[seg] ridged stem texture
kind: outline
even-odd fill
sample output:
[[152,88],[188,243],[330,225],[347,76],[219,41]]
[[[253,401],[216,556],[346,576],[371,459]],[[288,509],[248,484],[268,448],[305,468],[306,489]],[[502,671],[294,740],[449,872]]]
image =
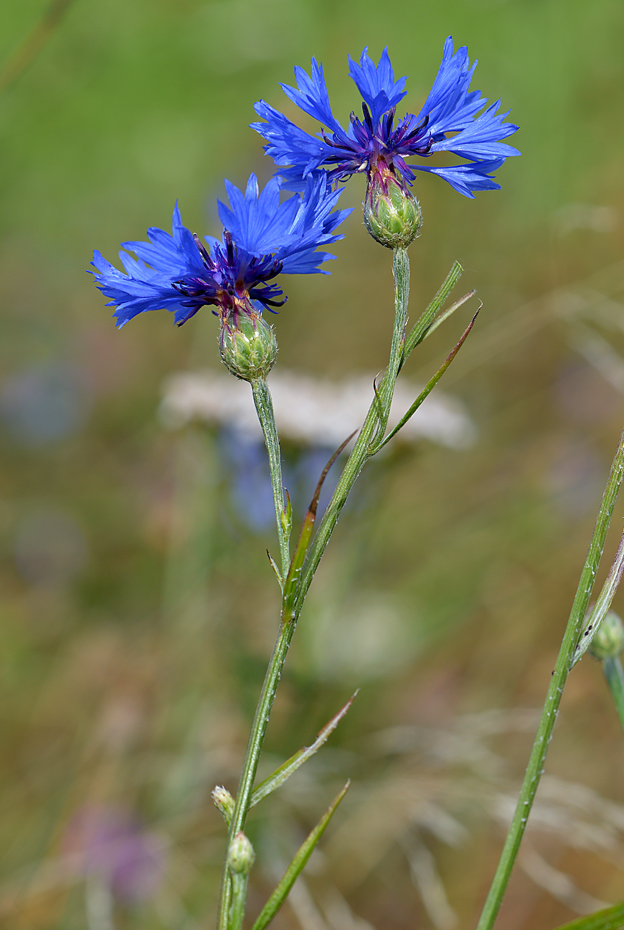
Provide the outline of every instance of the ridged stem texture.
[[[244,761],[234,810],[228,832],[228,847],[238,832],[244,830],[259,761],[273,703],[290,644],[309,586],[350,491],[368,457],[374,452],[373,441],[382,438],[388,419],[397,377],[403,360],[409,289],[409,262],[406,249],[396,249],[394,253],[393,269],[395,281],[395,317],[389,364],[363,426],[320,525],[304,567],[295,584],[286,584],[290,559],[288,537],[284,524],[284,511],[280,453],[273,409],[267,383],[263,379],[252,383],[254,400],[264,434],[269,457],[282,564],[282,603],[280,629],[267,670],[255,714]],[[224,863],[222,877],[217,926],[218,930],[239,930],[242,925],[242,912],[239,899],[232,909],[232,876]]]
[[551,679],[536,736],[516,808],[495,875],[476,930],[489,930],[493,927],[504,896],[542,775],[548,747],[556,720],[563,691],[583,629],[584,622],[615,503],[624,476],[624,435],[623,431],[612,465],[597,520],[555,667]]
[[289,530],[285,518],[280,448],[271,395],[266,379],[259,379],[251,383],[254,402],[263,433],[269,460],[281,560],[282,580],[286,577],[290,561],[289,544]]

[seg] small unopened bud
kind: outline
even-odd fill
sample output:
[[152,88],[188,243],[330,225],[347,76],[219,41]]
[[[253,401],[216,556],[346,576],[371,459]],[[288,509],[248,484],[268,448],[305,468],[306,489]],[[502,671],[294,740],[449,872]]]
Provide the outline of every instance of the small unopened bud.
[[616,658],[624,649],[624,625],[616,612],[609,610],[594,636],[589,647],[590,653],[597,659],[601,661]]
[[231,373],[238,378],[250,382],[266,377],[274,365],[278,350],[277,341],[272,327],[265,321],[261,315],[252,310],[245,310],[229,315],[221,315],[220,355],[223,362]]
[[213,802],[224,818],[227,824],[229,825],[234,811],[235,803],[234,799],[228,790],[222,786],[216,786],[212,792],[212,798]]
[[418,236],[422,223],[422,213],[419,203],[406,184],[400,180],[385,164],[380,163],[370,172],[364,205],[364,222],[371,236],[378,242],[388,248],[406,248]]
[[255,858],[255,854],[252,846],[249,840],[240,830],[232,840],[228,852],[228,866],[233,873],[237,875],[248,875],[253,865]]

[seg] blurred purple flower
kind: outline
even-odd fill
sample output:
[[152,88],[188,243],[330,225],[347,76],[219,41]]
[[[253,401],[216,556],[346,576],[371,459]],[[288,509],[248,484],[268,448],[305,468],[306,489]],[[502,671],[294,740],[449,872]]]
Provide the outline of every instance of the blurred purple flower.
[[92,403],[92,391],[86,371],[70,363],[55,361],[50,363],[35,365],[15,372],[7,377],[0,387],[0,416],[11,431],[25,446],[36,447],[70,436],[82,427],[90,414]]
[[154,895],[166,871],[167,859],[165,844],[158,835],[145,829],[140,819],[125,809],[112,806],[93,806],[84,808],[75,815],[68,826],[63,845],[64,853],[80,857],[79,871],[86,877],[96,875],[106,881],[115,899],[122,903],[135,904],[149,899]]
[[[219,435],[219,445],[229,482],[232,501],[237,513],[252,531],[260,532],[269,528],[275,520],[275,515],[270,476],[263,439],[250,438],[239,430],[223,429]],[[295,513],[303,513],[309,504],[321,472],[334,451],[333,447],[312,446],[307,448],[289,449],[283,453],[283,474],[284,484],[288,489]],[[324,484],[320,502],[321,509],[325,506],[335,487],[339,474],[338,469],[331,469]]]

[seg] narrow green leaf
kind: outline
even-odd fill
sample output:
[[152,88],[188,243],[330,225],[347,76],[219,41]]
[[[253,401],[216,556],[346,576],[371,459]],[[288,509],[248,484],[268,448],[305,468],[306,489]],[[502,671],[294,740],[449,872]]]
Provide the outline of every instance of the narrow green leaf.
[[447,310],[440,314],[424,333],[422,341],[427,338],[441,325],[447,320],[470,299],[476,295],[476,290],[473,289],[465,294],[448,308]]
[[445,280],[432,300],[406,337],[401,365],[405,362],[415,347],[422,341],[438,313],[463,273],[463,267],[456,260]]
[[338,448],[327,463],[321,474],[309,507],[305,515],[297,544],[292,558],[284,587],[284,597],[285,603],[293,592],[302,569],[309,546],[316,517],[318,502],[324,481],[331,467],[357,431],[354,431]]
[[289,535],[292,528],[292,503],[288,489],[284,489],[286,501],[282,515],[282,523],[285,532]]
[[256,787],[251,796],[250,807],[254,806],[270,793],[279,787],[325,743],[330,735],[349,710],[352,703],[358,692],[356,691],[346,704],[340,710],[319,732],[314,742],[308,747],[303,747]]
[[281,588],[283,583],[281,576],[280,571],[275,561],[267,548],[266,553],[271,565],[275,573]]
[[589,915],[577,919],[571,922],[556,928],[556,930],[621,930],[624,926],[624,901],[620,903]]
[[465,330],[460,339],[443,364],[429,381],[405,414],[399,422],[389,434],[369,454],[374,455],[390,441],[409,420],[431,392],[443,375],[459,351],[471,331],[481,307],[479,307],[468,326]]
[[620,540],[617,551],[600,594],[581,634],[572,661],[572,667],[580,660],[589,647],[609,610],[621,580],[624,573],[624,533]]
[[300,848],[254,924],[251,930],[263,930],[268,925],[284,902],[294,883],[303,869],[340,803],[344,797],[350,785],[350,781],[348,781],[316,826],[310,833]]

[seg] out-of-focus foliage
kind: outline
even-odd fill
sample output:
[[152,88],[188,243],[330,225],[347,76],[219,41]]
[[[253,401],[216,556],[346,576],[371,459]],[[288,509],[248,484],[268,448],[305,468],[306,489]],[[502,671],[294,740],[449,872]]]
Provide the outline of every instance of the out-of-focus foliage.
[[[417,181],[426,224],[412,249],[412,317],[429,299],[456,258],[466,267],[461,286],[477,289],[485,309],[443,386],[463,400],[480,433],[472,448],[401,447],[369,472],[332,542],[300,626],[270,729],[264,773],[308,742],[359,685],[361,694],[329,743],[287,786],[255,809],[249,831],[259,853],[250,902],[257,914],[281,869],[348,775],[354,784],[277,927],[358,927],[352,914],[382,929],[470,926],[482,902],[532,736],[530,713],[543,697],[624,412],[624,122],[624,6],[615,0],[441,0],[436,5],[314,0],[111,0],[97,4],[73,0],[39,52],[0,96],[0,299],[2,310],[0,417],[3,457],[0,485],[1,688],[0,923],[17,930],[101,930],[112,913],[118,930],[189,930],[211,922],[225,834],[209,793],[217,782],[235,790],[247,729],[276,625],[277,591],[264,550],[277,544],[258,507],[248,528],[238,498],[251,482],[234,484],[232,440],[198,424],[171,430],[158,415],[162,383],[177,371],[218,366],[217,323],[207,311],[177,331],[167,313],[147,314],[119,332],[86,270],[94,247],[113,260],[121,240],[143,238],[147,225],[167,226],[176,197],[192,230],[220,234],[215,206],[224,175],[239,186],[253,169],[264,181],[272,171],[249,124],[257,98],[287,108],[279,84],[313,56],[323,61],[335,111],[344,120],[359,98],[347,74],[347,54],[390,52],[397,74],[410,74],[407,109],[418,108],[431,84],[448,33],[480,60],[474,85],[512,109],[521,156],[498,172],[503,190],[468,201],[432,177]],[[581,912],[621,898],[624,744],[597,665],[585,657],[571,677],[551,752],[542,803],[500,920],[502,930],[553,928]],[[370,240],[355,210],[329,276],[288,282],[289,302],[276,319],[281,368],[338,379],[383,367],[392,323],[390,254]],[[10,62],[47,11],[45,0],[8,0],[0,5],[0,61]],[[423,382],[454,343],[467,320],[452,318],[411,358],[406,376]],[[302,502],[317,480],[302,467],[310,452],[284,446]],[[341,200],[357,207],[364,193],[353,181]]]

